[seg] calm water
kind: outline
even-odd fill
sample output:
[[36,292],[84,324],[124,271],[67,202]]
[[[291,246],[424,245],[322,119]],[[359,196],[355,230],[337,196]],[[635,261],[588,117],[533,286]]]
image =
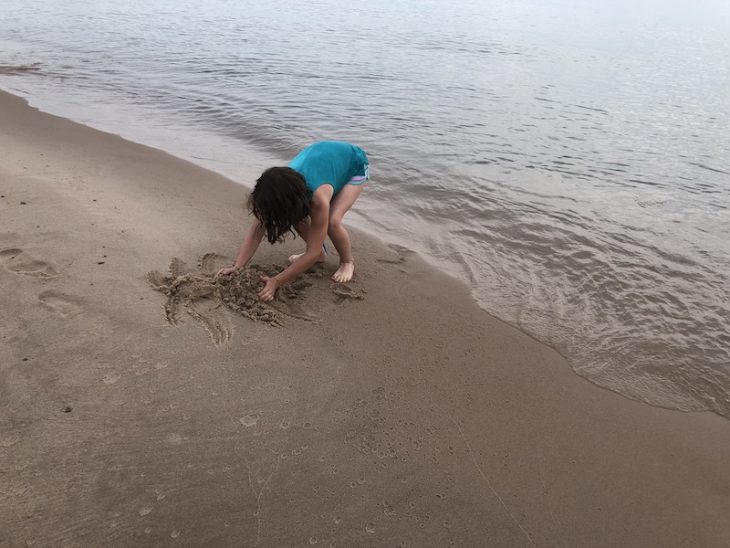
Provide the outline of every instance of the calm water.
[[726,0],[688,1],[503,0],[453,1],[376,0],[366,3],[339,0],[270,2],[231,0],[79,1],[0,0],[0,86],[26,96],[39,107],[187,156],[236,178],[251,159],[241,152],[252,145],[282,162],[313,139],[344,138],[364,146],[372,159],[374,179],[352,221],[391,242],[407,245],[470,283],[477,301],[487,310],[560,350],[580,375],[632,398],[683,410],[711,410],[730,417],[730,4]]

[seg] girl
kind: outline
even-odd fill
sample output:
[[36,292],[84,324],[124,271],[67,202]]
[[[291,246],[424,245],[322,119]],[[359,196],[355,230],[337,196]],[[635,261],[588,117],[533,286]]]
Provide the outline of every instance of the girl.
[[349,235],[342,222],[344,216],[362,192],[364,182],[369,179],[369,165],[365,151],[347,142],[324,141],[312,144],[299,153],[286,167],[271,167],[259,177],[248,201],[248,206],[255,219],[245,235],[234,264],[220,271],[218,275],[227,275],[246,265],[253,256],[264,236],[272,244],[283,240],[286,233],[295,230],[306,242],[306,252],[289,257],[289,266],[275,277],[261,277],[264,287],[257,293],[260,300],[268,301],[273,299],[278,288],[307,270],[316,263],[325,261],[325,237],[329,236],[339,255],[340,261],[339,267],[332,277],[333,282],[343,283],[351,280],[354,273],[354,263]]

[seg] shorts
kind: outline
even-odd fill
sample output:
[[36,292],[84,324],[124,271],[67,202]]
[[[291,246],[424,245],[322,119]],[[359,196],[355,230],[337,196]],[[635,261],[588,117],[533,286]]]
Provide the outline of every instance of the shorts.
[[356,185],[360,185],[369,180],[370,179],[369,170],[369,164],[365,164],[363,168],[364,172],[364,175],[358,175],[350,179],[347,184]]

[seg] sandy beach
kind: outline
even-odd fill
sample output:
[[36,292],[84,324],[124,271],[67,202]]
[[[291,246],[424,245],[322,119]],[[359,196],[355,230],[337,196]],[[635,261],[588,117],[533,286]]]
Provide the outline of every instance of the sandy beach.
[[[687,414],[643,405],[598,387],[575,375],[559,354],[478,309],[465,286],[428,266],[415,255],[356,232],[357,278],[347,289],[332,287],[327,278],[337,265],[334,257],[268,310],[245,307],[254,320],[208,294],[170,297],[152,286],[188,274],[201,279],[232,258],[248,221],[243,205],[247,191],[241,185],[165,153],[32,109],[20,98],[0,92],[0,480],[0,546],[417,546],[730,546],[730,422],[710,413]],[[261,248],[254,263],[281,265],[302,243],[298,240]],[[251,181],[265,166],[263,157],[251,155]]]

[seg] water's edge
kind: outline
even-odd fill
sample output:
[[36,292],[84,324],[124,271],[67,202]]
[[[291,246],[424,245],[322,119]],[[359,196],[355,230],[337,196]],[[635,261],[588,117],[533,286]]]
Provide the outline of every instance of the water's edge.
[[[27,106],[45,114],[58,117],[94,130],[119,137],[133,143],[154,149],[195,165],[223,177],[247,190],[252,188],[239,180],[239,178],[252,181],[265,168],[278,163],[282,164],[286,162],[286,158],[274,156],[254,142],[238,142],[247,158],[244,169],[227,169],[215,160],[195,155],[196,145],[171,147],[166,144],[148,142],[144,139],[139,139],[115,128],[109,128],[90,120],[80,120],[62,113],[57,113],[43,104],[36,103],[35,98],[5,85],[0,81],[0,91],[23,100]],[[468,272],[457,265],[446,263],[413,246],[411,241],[390,239],[382,232],[366,228],[367,219],[353,215],[357,220],[352,226],[387,247],[394,248],[403,248],[416,255],[432,268],[464,285],[468,291],[474,303],[489,317],[512,327],[531,339],[559,354],[570,366],[573,373],[600,389],[606,390],[630,400],[663,409],[685,413],[707,413],[730,419],[729,417],[711,409],[687,409],[646,400],[623,393],[615,388],[587,375],[581,373],[576,363],[557,348],[526,330],[523,326],[494,314],[477,297],[474,286],[470,282]]]

